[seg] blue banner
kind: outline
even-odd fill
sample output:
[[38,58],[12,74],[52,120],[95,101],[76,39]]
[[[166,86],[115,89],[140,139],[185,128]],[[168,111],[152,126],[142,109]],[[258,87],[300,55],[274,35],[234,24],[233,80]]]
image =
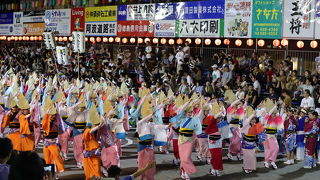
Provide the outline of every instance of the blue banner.
[[13,13],[1,13],[0,16],[0,24],[13,24]]
[[118,8],[117,21],[126,21],[127,19],[127,5],[118,5]]
[[210,1],[205,1],[185,2],[177,3],[176,10],[176,17],[178,20],[193,19],[222,19],[224,18],[225,0],[212,0]]
[[175,20],[176,18],[176,13],[175,15],[176,9],[177,4],[175,3],[157,3],[156,5],[155,16],[155,20]]

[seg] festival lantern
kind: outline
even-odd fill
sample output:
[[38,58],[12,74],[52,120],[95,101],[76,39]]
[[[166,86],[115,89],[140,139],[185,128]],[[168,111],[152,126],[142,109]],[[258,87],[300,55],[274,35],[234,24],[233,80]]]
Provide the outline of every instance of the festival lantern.
[[253,46],[254,42],[253,39],[248,39],[247,42],[246,42],[248,46]]
[[23,39],[24,42],[26,39],[26,37],[24,35],[22,39]]
[[134,44],[136,40],[134,39],[136,38],[130,38],[130,43]]
[[58,39],[59,42],[62,42],[63,40],[62,36],[61,38],[60,36]]
[[29,36],[26,36],[26,41],[29,41],[30,40]]
[[144,41],[146,43],[151,42],[150,38],[145,38]]
[[21,36],[19,36],[18,40],[21,41],[23,40],[23,37]]
[[190,38],[189,38],[188,37],[185,41],[189,43],[190,45],[192,41]]
[[211,43],[211,39],[205,39],[205,45],[210,45]]
[[97,37],[96,40],[96,42],[100,43],[101,41],[101,37]]
[[174,39],[169,39],[169,41],[168,41],[170,45],[173,45],[174,43]]
[[180,38],[178,39],[177,40],[177,44],[179,45],[183,44],[183,40]]
[[222,45],[221,44],[221,39],[216,39],[215,41],[215,45],[218,46]]
[[166,44],[166,41],[168,41],[164,38],[162,38],[160,42],[162,43],[160,44],[164,44],[162,45]]
[[242,45],[242,41],[239,39],[238,38],[235,42],[236,47],[237,46],[241,46]]
[[201,44],[201,39],[200,38],[196,38],[195,41],[196,46],[197,45]]
[[16,35],[14,39],[16,41],[18,41],[19,39]]
[[58,41],[58,37],[55,37],[55,41]]
[[66,41],[64,42],[68,41],[68,38],[67,37],[63,37],[63,41]]
[[143,39],[142,38],[138,38],[138,42],[139,44],[143,43]]
[[111,44],[114,40],[114,38],[112,37],[111,38],[110,36],[109,41]]
[[30,38],[30,41],[33,41],[34,39],[34,37],[32,35]]
[[230,45],[230,40],[228,39],[224,39],[224,44],[226,45]]
[[42,36],[38,36],[38,40],[41,41],[43,40],[43,37]]
[[318,42],[314,40],[310,42],[310,47],[313,48],[317,48],[318,44]]
[[95,43],[95,38],[94,37],[90,37],[90,42]]
[[280,46],[280,40],[276,39],[274,40],[273,41],[273,46],[277,47]]
[[154,44],[158,44],[159,40],[158,38],[153,38],[153,42]]
[[298,49],[299,48],[303,48],[304,46],[304,42],[302,41],[298,41],[297,44]]
[[282,39],[281,41],[281,45],[284,46],[288,46],[288,40],[286,39]]
[[262,40],[258,40],[258,45],[259,47],[263,47],[265,45],[265,41],[261,39]]
[[125,44],[129,41],[128,40],[127,38],[123,38],[122,41],[123,44]]
[[7,41],[11,41],[11,37],[9,37],[8,36]]
[[104,37],[103,40],[104,43],[108,42],[108,38],[106,37]]
[[34,36],[34,40],[37,41],[38,41],[38,36]]
[[116,43],[119,43],[121,41],[120,37],[116,37],[115,40]]
[[69,41],[73,41],[73,37],[71,36],[67,39],[69,39]]
[[85,38],[85,42],[88,42],[88,38],[86,36]]
[[13,36],[11,36],[11,40],[14,40],[15,37]]

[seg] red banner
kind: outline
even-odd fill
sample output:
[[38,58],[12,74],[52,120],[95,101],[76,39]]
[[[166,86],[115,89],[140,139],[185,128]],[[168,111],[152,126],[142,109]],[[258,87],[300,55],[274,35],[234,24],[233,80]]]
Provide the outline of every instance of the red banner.
[[154,37],[154,22],[146,20],[142,21],[118,21],[117,24],[117,36],[124,37]]
[[83,8],[72,8],[71,15],[71,32],[78,30],[83,31],[84,31],[85,23],[85,9]]

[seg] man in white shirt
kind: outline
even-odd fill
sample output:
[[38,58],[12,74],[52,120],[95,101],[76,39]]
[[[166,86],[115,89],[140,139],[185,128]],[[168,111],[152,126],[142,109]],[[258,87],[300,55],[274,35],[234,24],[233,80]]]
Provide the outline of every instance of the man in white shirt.
[[181,69],[182,71],[182,66],[184,59],[184,53],[181,46],[179,46],[178,51],[176,54],[175,58],[176,58],[177,68],[177,72],[178,74]]
[[304,92],[303,97],[304,95],[304,97],[301,102],[300,107],[306,109],[314,109],[315,107],[314,99],[309,95],[311,95],[309,90],[307,88]]
[[148,40],[146,48],[145,47],[146,57],[147,61],[149,59],[151,59],[152,55],[151,57],[152,49],[151,44]]
[[185,47],[183,49],[184,54],[184,58],[189,58],[190,56],[190,50],[189,43],[187,40],[185,43]]
[[252,76],[252,78],[251,78],[253,82],[253,86],[256,91],[257,91],[258,95],[258,97],[260,97],[261,87],[260,83],[259,82],[256,78],[257,77]]
[[219,70],[217,65],[215,64],[212,66],[213,70],[212,74],[213,82],[214,83],[219,81],[221,77],[221,73],[220,70]]

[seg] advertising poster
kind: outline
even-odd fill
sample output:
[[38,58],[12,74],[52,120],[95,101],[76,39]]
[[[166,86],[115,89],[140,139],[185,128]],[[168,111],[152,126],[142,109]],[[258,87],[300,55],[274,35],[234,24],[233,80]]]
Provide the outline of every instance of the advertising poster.
[[127,19],[125,19],[129,21],[132,20],[154,20],[155,12],[155,4],[130,4],[132,5],[127,5]]
[[175,15],[176,9],[176,3],[158,3],[156,4],[155,15],[155,20],[175,20],[176,18],[176,13]]
[[118,21],[117,24],[117,36],[124,37],[153,37],[154,35],[154,26],[153,22],[147,21]]
[[251,38],[252,26],[252,0],[226,0],[225,5],[225,16],[224,20],[225,24],[224,35],[225,37],[236,38]]
[[282,1],[268,0],[253,0],[252,24],[252,37],[255,38],[278,39],[282,37]]
[[101,7],[91,7],[85,8],[85,21],[87,22],[91,22],[100,21],[98,22],[107,21],[117,21],[117,6],[103,6]]
[[45,13],[45,19],[44,19],[46,27],[46,30],[52,32],[58,32],[60,36],[69,36],[71,32],[71,28],[70,24],[71,18],[71,9],[59,9],[55,10],[47,10]]
[[0,35],[12,35],[13,31],[13,13],[0,13]]
[[155,21],[155,37],[175,37],[176,25],[176,21],[174,20],[161,20],[159,21]]
[[85,15],[85,9],[83,8],[72,8],[71,11],[71,32],[78,30],[83,31],[84,31],[85,25],[85,18],[84,13]]
[[108,21],[110,22],[86,22],[85,27],[85,34],[91,36],[115,36],[117,35],[116,31],[117,26],[117,22],[113,21]]
[[219,37],[224,35],[222,35],[223,29],[223,19],[196,19],[192,20],[181,20],[177,21],[177,32],[179,37]]
[[22,26],[24,26],[24,35],[35,35],[40,36],[40,35],[42,36],[43,31],[44,33],[45,27],[45,23],[26,23]]
[[13,30],[12,34],[15,35],[23,35],[23,12],[14,12],[13,17]]
[[284,7],[284,12],[283,33],[283,37],[286,38],[304,38],[313,39],[314,37],[314,25],[315,9],[314,11],[315,5],[315,1],[305,0],[285,0]]

